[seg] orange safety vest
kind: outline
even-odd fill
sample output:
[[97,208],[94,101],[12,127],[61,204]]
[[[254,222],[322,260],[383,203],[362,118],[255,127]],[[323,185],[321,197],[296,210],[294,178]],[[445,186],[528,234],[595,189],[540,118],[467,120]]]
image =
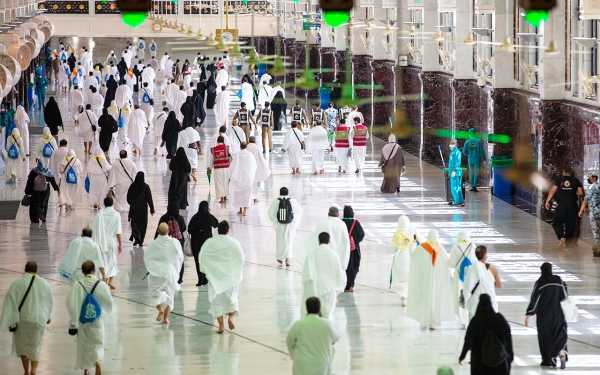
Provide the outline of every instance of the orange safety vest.
[[227,146],[224,144],[219,144],[213,148],[212,151],[214,155],[214,168],[216,169],[229,168],[230,164],[230,160],[227,154]]
[[344,126],[345,125],[341,125],[337,127],[336,126],[335,135],[335,147],[338,148],[349,148],[348,133],[348,127]]
[[358,147],[366,147],[367,145],[367,134],[368,132],[367,127],[362,124],[359,124],[355,126],[355,128],[353,140],[353,146]]

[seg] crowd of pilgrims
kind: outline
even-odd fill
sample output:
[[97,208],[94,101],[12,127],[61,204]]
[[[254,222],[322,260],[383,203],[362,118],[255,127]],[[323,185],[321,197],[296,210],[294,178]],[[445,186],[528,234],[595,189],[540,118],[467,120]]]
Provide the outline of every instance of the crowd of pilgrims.
[[[212,215],[207,201],[202,201],[188,224],[179,211],[187,208],[188,180],[197,180],[198,157],[202,152],[198,127],[204,123],[207,111],[219,105],[218,89],[228,85],[231,64],[240,73],[242,61],[225,57],[211,60],[199,54],[193,62],[173,60],[167,53],[157,62],[155,45],[152,41],[150,62],[144,65],[142,44],[128,46],[118,59],[112,50],[104,63],[91,64],[91,54],[84,48],[78,56],[62,43],[47,59],[46,76],[69,98],[70,116],[80,131],[89,160],[86,167],[64,138],[57,143],[58,130],[65,123],[53,96],[43,105],[45,126],[36,150],[29,150],[29,138],[22,134],[31,120],[21,104],[15,111],[2,107],[2,124],[13,122],[5,148],[10,152],[16,149],[17,157],[8,159],[4,178],[15,183],[21,176],[22,161],[32,153],[38,163],[27,176],[23,205],[28,205],[31,223],[45,222],[51,188],[58,192],[60,206],[72,211],[86,190],[91,208],[100,209],[91,228],[86,228],[71,246],[60,265],[60,275],[71,283],[92,278],[94,273],[107,283],[100,288],[105,317],[112,308],[113,278],[118,274],[117,257],[122,248],[120,212],[128,212],[133,246],[144,246],[149,214],[156,214],[151,189],[125,149],[129,145],[133,153],[141,155],[143,139],[154,128],[154,154],[169,158],[170,179],[167,211],[161,218],[145,256],[151,294],[159,312],[157,320],[168,324],[174,296],[183,280],[183,251],[194,257],[199,287],[208,286],[212,313],[219,322],[219,334],[224,331],[223,317],[228,318],[229,329],[234,329],[233,316],[238,313],[237,285],[242,279],[243,252],[240,243],[228,235],[229,225]],[[468,231],[461,231],[449,254],[433,229],[423,242],[407,216],[401,216],[389,246],[393,259],[389,285],[406,309],[406,316],[419,322],[422,328],[434,330],[445,321],[459,321],[466,334],[460,361],[471,351],[471,374],[509,374],[513,355],[510,327],[498,310],[495,291],[502,287],[497,268],[487,263],[487,249],[471,242]],[[360,244],[365,234],[351,206],[344,207],[342,219],[336,206],[330,209],[327,218],[294,256],[292,250],[295,234],[302,216],[302,207],[283,187],[268,211],[276,232],[276,260],[290,267],[289,259],[296,258],[303,267],[303,291],[302,316],[308,315],[304,302],[314,296],[320,299],[320,316],[332,322],[339,292],[354,292],[361,256]],[[241,107],[228,127],[228,110],[221,121],[216,108],[219,131],[211,140],[206,170],[215,174],[217,197],[226,202],[231,179],[235,205],[244,216],[248,205],[258,201],[257,190],[271,173],[260,153],[272,152],[271,134],[263,129],[262,150],[248,131],[249,123],[281,131],[288,113],[282,87],[271,87],[271,76],[261,76],[259,88],[254,90],[254,80],[248,73],[242,77]],[[362,116],[357,108],[335,108],[332,102],[325,111],[316,104],[307,117],[299,102],[288,111],[293,123],[284,140],[293,174],[300,172],[297,156],[305,146],[301,125],[308,125],[313,147],[313,173],[323,173],[322,152],[336,149],[339,173],[348,171],[348,155],[353,154],[360,174],[366,153],[361,147]],[[567,324],[559,303],[567,296],[566,283],[552,273],[552,265],[545,263],[525,315],[536,315],[542,366],[556,366],[558,357],[563,368],[567,359]],[[388,193],[398,192],[405,158],[392,135],[383,149],[379,165],[388,167],[381,190]],[[162,69],[167,83],[163,93],[162,110],[154,114],[155,76]],[[97,345],[93,350],[77,347],[94,360],[78,361],[78,368],[88,369],[101,363],[103,352]],[[486,358],[488,332],[493,332],[501,352],[493,366]],[[280,219],[281,201],[288,200],[295,216],[288,221]],[[16,318],[6,311],[14,305],[5,304],[1,322],[6,329]],[[235,156],[226,177],[219,176],[220,162]],[[120,149],[119,158],[110,164],[107,154],[113,143]],[[39,349],[29,352],[20,348],[33,363],[39,356]],[[84,295],[70,296],[69,309],[79,304]],[[49,322],[53,298],[48,299],[45,312]],[[266,109],[275,115],[264,120],[259,117]],[[294,374],[313,374],[294,365]],[[101,323],[86,334],[98,335]],[[219,281],[224,269],[232,276]],[[218,228],[218,235],[212,242],[212,228]],[[197,85],[192,80],[193,70],[199,75]],[[83,286],[86,291],[97,285],[89,282]],[[28,283],[23,281],[15,290],[26,288]],[[228,252],[232,255],[225,260],[218,258]],[[332,361],[330,354],[320,359]],[[98,145],[92,145],[98,132]],[[140,63],[132,64],[133,55]],[[251,86],[250,95],[243,87]],[[218,156],[221,149],[227,157]],[[348,152],[353,141],[353,152]]]

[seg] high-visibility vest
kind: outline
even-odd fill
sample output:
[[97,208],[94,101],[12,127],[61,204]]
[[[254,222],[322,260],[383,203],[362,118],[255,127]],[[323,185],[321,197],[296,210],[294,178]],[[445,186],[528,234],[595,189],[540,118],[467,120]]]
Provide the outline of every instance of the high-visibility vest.
[[249,116],[249,112],[247,109],[243,110],[244,109],[240,109],[237,111],[238,117],[237,117],[239,125],[249,125],[250,123]]
[[323,122],[324,115],[324,111],[321,109],[315,110],[313,109],[311,114],[313,127],[315,125],[317,121],[319,121]]
[[218,144],[212,149],[214,156],[214,168],[216,169],[229,168],[230,164],[230,160],[227,154],[227,146],[224,144]]
[[272,113],[270,109],[262,109],[260,113],[260,122],[261,126],[271,126],[271,113]]
[[366,147],[367,143],[367,137],[368,131],[367,127],[362,124],[357,124],[359,125],[355,125],[354,130],[353,142],[353,146],[358,147]]
[[292,107],[292,119],[293,121],[302,122],[304,116],[302,116],[304,110],[301,108]]
[[339,125],[335,130],[335,147],[338,148],[349,148],[348,133],[348,127],[344,125]]

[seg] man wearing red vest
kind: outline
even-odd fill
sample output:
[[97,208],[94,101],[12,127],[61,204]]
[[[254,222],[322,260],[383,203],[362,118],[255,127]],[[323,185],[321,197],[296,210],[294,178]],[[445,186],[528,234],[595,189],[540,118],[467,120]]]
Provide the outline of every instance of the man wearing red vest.
[[335,128],[335,139],[336,157],[336,161],[338,165],[338,173],[346,173],[349,168],[348,163],[348,152],[349,148],[350,130],[346,125],[346,122],[343,118],[340,122],[340,125]]
[[351,129],[350,134],[353,144],[353,149],[356,167],[355,173],[361,172],[364,165],[366,154],[367,139],[369,138],[368,128],[360,122],[360,117],[357,116],[353,118],[354,123],[354,127]]
[[215,189],[216,196],[220,198],[219,203],[225,203],[228,194],[229,184],[229,173],[230,159],[227,151],[227,147],[224,143],[224,137],[220,135],[217,139],[217,145],[210,150],[213,155],[212,169],[214,169]]

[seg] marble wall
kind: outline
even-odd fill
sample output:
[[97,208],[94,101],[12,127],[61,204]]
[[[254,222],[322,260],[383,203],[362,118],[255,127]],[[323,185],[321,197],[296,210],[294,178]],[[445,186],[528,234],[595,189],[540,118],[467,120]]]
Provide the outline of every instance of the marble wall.
[[420,75],[422,81],[423,93],[423,98],[422,102],[423,108],[423,135],[422,156],[424,160],[434,162],[440,160],[438,145],[444,145],[448,143],[447,139],[439,137],[437,133],[441,129],[452,129],[454,116],[453,109],[453,99],[454,95],[452,83],[453,77],[447,74],[428,72],[421,72]]
[[[373,60],[371,56],[363,55],[352,55],[352,61],[354,77],[354,85],[372,85],[372,75],[373,71],[372,64]],[[365,99],[364,102],[359,105],[359,111],[363,114],[364,118],[365,124],[372,125],[372,113],[373,109],[371,100],[373,93],[370,88],[362,88],[360,89],[355,89],[355,96],[361,99]]]
[[420,135],[422,107],[421,93],[422,89],[422,82],[420,78],[420,69],[412,67],[401,67],[397,81],[401,85],[397,89],[398,94],[402,96],[403,100],[399,104],[404,109],[407,122],[414,130],[410,136],[406,134],[407,139],[402,140],[403,146],[407,146],[415,150],[419,150],[420,146]]
[[374,84],[383,86],[382,89],[376,90],[374,92],[375,101],[373,104],[373,126],[385,126],[389,125],[389,118],[393,116],[394,112],[394,104],[396,99],[394,95],[395,91],[395,84],[396,80],[395,73],[395,63],[391,61],[373,60],[373,78]]

